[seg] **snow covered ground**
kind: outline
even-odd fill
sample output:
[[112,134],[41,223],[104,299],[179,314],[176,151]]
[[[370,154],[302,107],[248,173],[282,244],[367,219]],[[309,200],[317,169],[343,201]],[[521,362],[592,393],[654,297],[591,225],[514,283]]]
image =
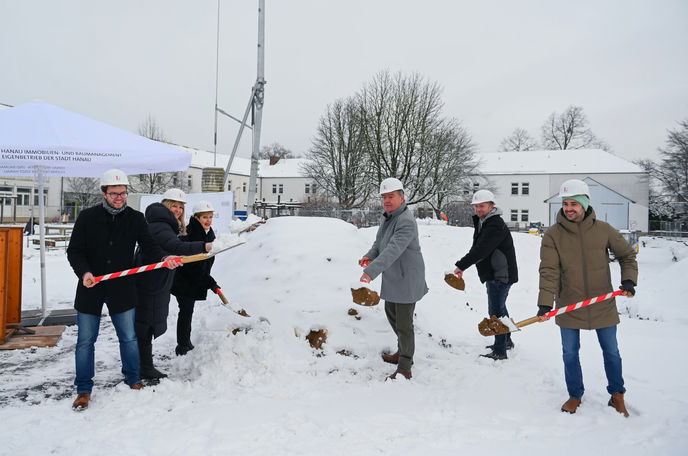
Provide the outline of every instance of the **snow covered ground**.
[[[170,378],[139,392],[122,385],[116,336],[108,318],[104,318],[96,350],[97,372],[92,406],[84,413],[71,412],[75,327],[68,328],[57,347],[0,353],[0,454],[13,454],[30,447],[33,454],[221,455],[384,454],[605,454],[609,455],[688,454],[688,399],[683,397],[688,369],[685,347],[688,246],[678,241],[644,238],[639,255],[640,281],[635,299],[618,299],[623,319],[618,331],[631,418],[625,419],[608,406],[602,359],[594,333],[583,333],[581,355],[587,391],[576,415],[561,414],[559,407],[566,399],[558,331],[553,321],[533,325],[514,335],[515,348],[504,363],[478,357],[492,340],[479,335],[476,324],[486,315],[486,295],[473,267],[465,273],[466,293],[455,290],[443,283],[443,273],[469,249],[472,230],[419,221],[429,294],[416,306],[416,354],[412,380],[384,381],[394,367],[381,361],[379,353],[396,347],[382,307],[361,307],[352,303],[349,287],[362,273],[356,262],[371,246],[377,228],[359,229],[336,219],[287,217],[271,220],[254,232],[240,235],[247,243],[218,256],[212,273],[235,308],[245,308],[252,316],[245,319],[223,307],[215,295],[196,306],[192,339],[197,348],[184,357],[174,357],[177,305],[173,297],[168,332],[154,343],[156,363]],[[536,314],[537,276],[540,237],[514,233],[521,279],[512,289],[508,301],[511,316],[518,321]],[[53,250],[47,256],[50,308],[71,307],[76,280],[61,250]],[[31,247],[25,251],[23,310],[40,307],[38,252]],[[311,348],[304,337],[311,329],[328,329],[328,340],[321,352]],[[357,310],[361,320],[347,314],[352,307]],[[612,263],[613,277],[618,280],[618,264]]]

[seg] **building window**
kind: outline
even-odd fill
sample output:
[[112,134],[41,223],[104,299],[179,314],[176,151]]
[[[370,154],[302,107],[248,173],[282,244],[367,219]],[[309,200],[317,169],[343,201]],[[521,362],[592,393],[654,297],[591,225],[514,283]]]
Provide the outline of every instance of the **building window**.
[[[34,205],[37,206],[39,205],[38,191],[37,189],[34,195]],[[47,205],[47,197],[48,191],[46,190],[48,189],[44,190],[43,203],[45,205]]]
[[17,205],[20,206],[29,206],[30,204],[30,199],[31,189],[29,188],[17,188]]
[[521,210],[521,221],[524,222],[528,222],[528,218],[529,212],[528,210]]
[[0,187],[0,195],[5,196],[0,198],[0,203],[1,201],[2,205],[9,206],[12,204],[11,200],[12,199],[8,197],[11,196],[13,192],[13,187]]
[[307,183],[305,185],[305,194],[309,194],[310,192],[310,185],[311,184]]
[[314,195],[316,192],[316,184],[314,183],[312,184],[311,185],[311,190]]
[[227,187],[227,191],[231,191],[232,181],[230,180],[229,179]]
[[246,182],[242,183],[242,190],[245,194],[246,192],[246,183],[244,183]]
[[516,222],[518,221],[518,210],[512,209],[511,212],[511,221]]
[[278,184],[278,191],[281,195],[282,194],[284,193],[283,184]]
[[474,182],[476,183],[473,183],[473,191],[474,193],[479,190],[480,184],[478,182]]
[[275,194],[277,193],[277,184],[272,184],[272,193]]
[[187,175],[187,183],[189,188],[193,188],[192,187],[193,180],[191,175]]
[[524,195],[529,195],[529,183],[522,183],[521,186],[521,194]]
[[514,195],[518,195],[518,191],[519,185],[518,183],[512,183],[511,186],[511,194]]

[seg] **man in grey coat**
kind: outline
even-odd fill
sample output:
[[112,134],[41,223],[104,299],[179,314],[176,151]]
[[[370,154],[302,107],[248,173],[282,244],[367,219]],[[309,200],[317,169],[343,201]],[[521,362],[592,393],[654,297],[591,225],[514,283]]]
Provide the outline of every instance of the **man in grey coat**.
[[403,184],[397,178],[387,178],[379,185],[384,211],[373,247],[359,260],[359,265],[365,268],[360,280],[367,283],[382,274],[381,296],[385,301],[385,311],[389,322],[397,337],[398,349],[395,354],[382,354],[383,361],[398,365],[398,369],[387,378],[395,379],[398,373],[408,380],[412,377],[411,370],[415,348],[413,317],[416,302],[424,296],[428,290],[425,280],[425,267],[419,243],[417,224],[411,212],[406,206]]

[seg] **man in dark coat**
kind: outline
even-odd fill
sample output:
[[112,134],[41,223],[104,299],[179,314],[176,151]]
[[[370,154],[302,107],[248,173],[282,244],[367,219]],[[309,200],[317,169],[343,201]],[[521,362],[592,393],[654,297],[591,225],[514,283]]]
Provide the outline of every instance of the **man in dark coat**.
[[[472,246],[469,252],[461,259],[456,264],[455,274],[460,278],[465,270],[475,263],[481,283],[486,283],[488,299],[488,312],[490,316],[505,317],[509,316],[506,304],[506,300],[511,286],[518,281],[518,270],[512,236],[501,216],[501,210],[495,206],[493,193],[488,190],[479,190],[473,195],[472,203],[475,213],[473,220],[475,229]],[[486,348],[491,348],[491,352],[482,356],[496,360],[502,360],[507,359],[506,350],[514,347],[510,334],[495,336],[494,344]]]
[[[166,332],[170,297],[175,271],[159,269],[137,277],[137,285],[138,306],[136,311],[135,326],[138,343],[141,368],[141,379],[158,379],[168,376],[154,367],[152,341]],[[146,209],[145,215],[150,235],[168,255],[190,255],[208,252],[212,248],[212,244],[200,241],[194,242],[186,242],[179,238],[180,231],[183,227],[184,208],[186,195],[179,189],[169,189],[163,196],[162,202],[149,205]],[[136,255],[136,266],[149,264],[155,260],[141,249]]]
[[[101,179],[102,203],[82,211],[76,220],[67,251],[68,261],[79,279],[74,305],[77,312],[78,336],[76,351],[76,384],[78,396],[73,405],[74,410],[82,410],[88,407],[93,385],[95,350],[94,345],[98,335],[103,302],[107,305],[110,316],[118,336],[124,381],[133,389],[140,389],[139,357],[134,326],[136,299],[135,277],[125,277],[96,284],[93,277],[134,267],[134,252],[136,244],[157,261],[164,260],[164,252],[150,236],[144,216],[126,205],[128,181],[127,176],[121,170],[113,169],[104,173]],[[172,260],[167,267],[172,269],[180,265],[179,261]]]

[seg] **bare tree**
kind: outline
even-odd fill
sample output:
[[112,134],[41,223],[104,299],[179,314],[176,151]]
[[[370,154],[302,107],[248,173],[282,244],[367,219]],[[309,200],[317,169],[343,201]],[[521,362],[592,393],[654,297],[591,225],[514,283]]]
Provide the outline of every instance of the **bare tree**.
[[304,173],[316,182],[319,188],[323,189],[325,193],[334,197],[342,208],[349,208],[360,207],[366,203],[371,194],[372,188],[369,175],[369,160],[362,145],[362,127],[357,104],[354,98],[339,100],[328,106],[326,114],[320,119],[312,145],[306,156],[309,160],[303,166]]
[[451,127],[446,132],[449,137],[444,141],[452,145],[452,150],[437,154],[434,164],[434,171],[429,178],[434,184],[435,189],[432,195],[427,200],[428,204],[432,207],[438,217],[447,206],[458,201],[462,201],[466,192],[471,192],[473,187],[473,176],[477,175],[479,162],[475,158],[475,147],[467,130],[457,122],[453,120],[447,124]]
[[[361,116],[363,138],[362,145],[370,162],[371,180],[376,183],[387,177],[397,177],[405,183],[407,200],[410,204],[428,201],[446,189],[445,184],[449,173],[455,173],[454,168],[461,166],[458,152],[465,133],[455,119],[443,118],[442,113],[441,87],[436,83],[428,82],[418,74],[404,75],[400,72],[393,75],[386,71],[377,74],[370,83],[364,86],[357,98]],[[464,156],[472,156],[472,148],[463,148]]]
[[542,143],[545,149],[559,149],[563,150],[572,149],[599,148],[605,150],[609,150],[609,146],[602,140],[596,137],[588,125],[588,121],[582,107],[576,106],[569,106],[561,115],[554,112],[550,115],[542,127]]
[[678,122],[680,128],[673,130],[668,130],[668,135],[664,149],[659,147],[661,161],[657,163],[650,160],[641,160],[636,163],[647,171],[651,177],[657,180],[663,189],[663,193],[671,201],[684,207],[688,205],[688,119]]
[[276,142],[272,143],[272,144],[262,147],[258,155],[258,159],[268,159],[273,157],[282,158],[296,158],[293,152],[282,145]]
[[499,149],[500,152],[521,151],[535,150],[539,147],[536,140],[532,137],[529,134],[525,129],[520,128],[516,128],[510,135],[504,138],[500,144]]
[[[162,193],[170,188],[179,188],[185,191],[189,190],[185,172],[168,172],[166,173],[148,173],[130,176],[130,191],[138,193],[146,193],[155,194]],[[153,140],[163,142],[167,142],[164,132],[151,115],[149,115],[144,122],[139,125],[138,130],[138,134]]]
[[66,189],[64,197],[66,201],[73,203],[77,208],[77,210],[92,206],[101,201],[102,197],[102,193],[100,187],[100,182],[98,178],[65,177]]

